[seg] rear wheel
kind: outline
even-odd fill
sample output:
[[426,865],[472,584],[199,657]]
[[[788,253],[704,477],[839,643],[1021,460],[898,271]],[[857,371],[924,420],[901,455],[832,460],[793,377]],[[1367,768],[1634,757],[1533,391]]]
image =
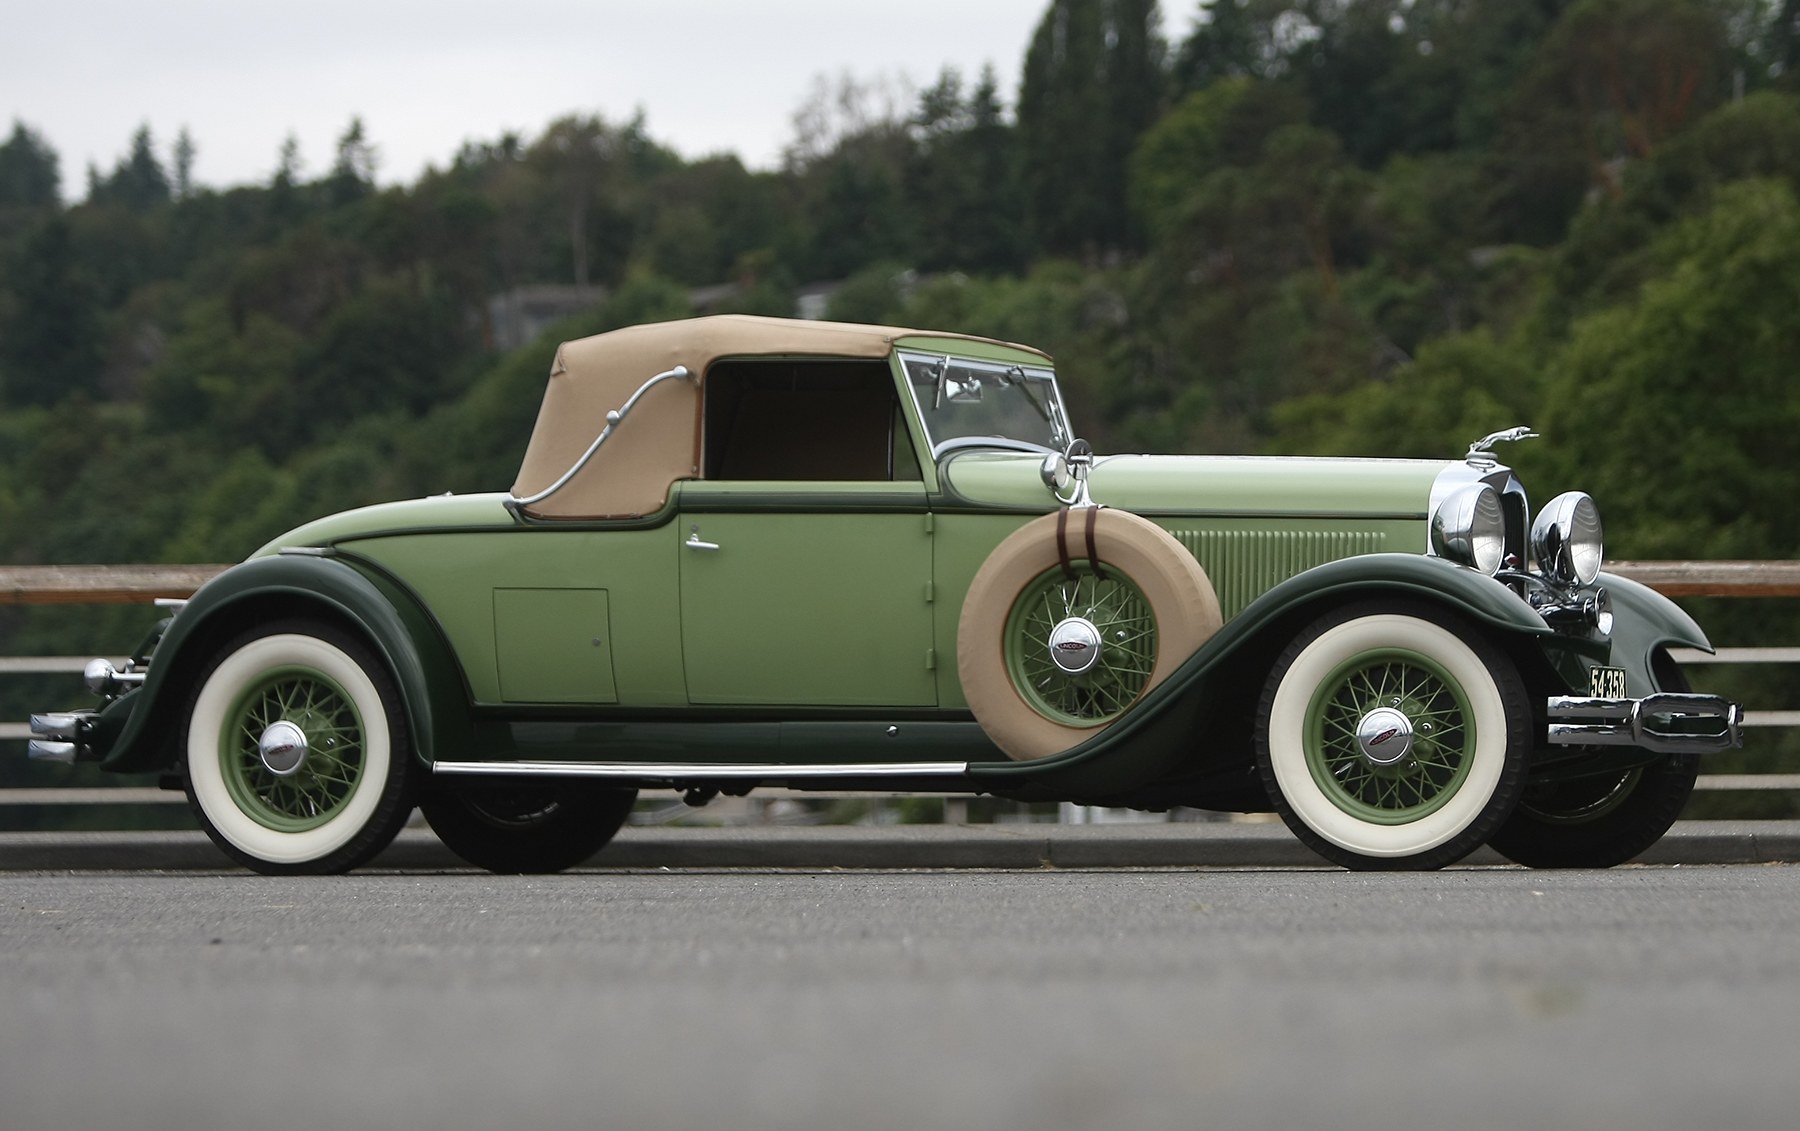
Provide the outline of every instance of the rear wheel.
[[367,862],[390,843],[409,814],[412,755],[400,694],[384,666],[363,641],[331,624],[292,620],[260,627],[227,644],[203,675],[188,710],[183,780],[192,807],[210,838],[236,861],[266,874],[342,873]]
[[1457,861],[1485,841],[1511,811],[1522,789],[1532,717],[1526,691],[1512,661],[1457,617],[1427,606],[1363,604],[1334,612],[1305,629],[1281,656],[1265,686],[1257,718],[1257,762],[1272,801],[1294,834],[1326,858],[1355,869],[1432,869]]
[[[1488,842],[1493,849],[1514,862],[1537,868],[1607,868],[1633,859],[1659,840],[1675,822],[1691,795],[1701,764],[1697,754],[1676,754],[1648,766],[1527,786],[1517,809]],[[1687,692],[1691,685],[1665,652],[1659,652],[1652,665],[1661,691]]]
[[434,831],[451,851],[469,863],[494,872],[510,874],[555,873],[582,863],[607,845],[631,813],[637,791],[565,782],[526,785],[481,786],[429,793],[420,800],[421,810]]

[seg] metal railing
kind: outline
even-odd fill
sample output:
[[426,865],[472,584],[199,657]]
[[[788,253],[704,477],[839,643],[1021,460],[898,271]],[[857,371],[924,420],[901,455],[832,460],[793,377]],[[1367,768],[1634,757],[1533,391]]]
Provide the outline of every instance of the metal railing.
[[[149,602],[156,598],[184,598],[227,567],[223,565],[150,566],[144,565],[0,567],[0,604],[92,605]],[[1635,580],[1672,597],[1800,597],[1800,561],[1663,561],[1608,563],[1608,571]],[[185,801],[181,793],[150,788],[0,788],[0,805],[138,805]],[[1800,647],[1728,647],[1711,654],[1689,649],[1676,649],[1673,658],[1683,665],[1738,664],[1800,664]],[[1800,790],[1800,773],[1701,774],[1697,789],[1733,791]],[[79,674],[91,656],[0,657],[0,676],[35,674]],[[1800,710],[1755,710],[1745,712],[1745,728],[1800,728]],[[0,722],[0,742],[29,738],[27,723]],[[808,791],[790,794],[815,801],[825,796]],[[960,807],[961,795],[944,795]],[[0,758],[14,755],[0,749]]]

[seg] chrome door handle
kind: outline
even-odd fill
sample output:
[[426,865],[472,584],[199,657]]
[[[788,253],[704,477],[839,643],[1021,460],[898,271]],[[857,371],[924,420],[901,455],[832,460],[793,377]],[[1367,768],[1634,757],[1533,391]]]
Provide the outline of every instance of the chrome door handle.
[[714,552],[721,549],[720,544],[700,540],[698,526],[692,527],[690,535],[684,545],[691,550]]

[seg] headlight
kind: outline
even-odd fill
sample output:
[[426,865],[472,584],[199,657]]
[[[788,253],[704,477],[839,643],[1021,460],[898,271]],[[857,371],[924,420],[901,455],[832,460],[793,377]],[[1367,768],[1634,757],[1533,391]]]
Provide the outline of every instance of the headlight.
[[1542,574],[1561,584],[1591,584],[1599,574],[1604,551],[1602,525],[1596,506],[1589,495],[1573,490],[1556,497],[1541,510],[1533,524],[1530,535],[1532,554]]
[[1485,483],[1476,483],[1460,488],[1447,497],[1432,516],[1430,534],[1433,553],[1448,560],[1477,569],[1491,576],[1500,568],[1505,556],[1505,523],[1498,492]]

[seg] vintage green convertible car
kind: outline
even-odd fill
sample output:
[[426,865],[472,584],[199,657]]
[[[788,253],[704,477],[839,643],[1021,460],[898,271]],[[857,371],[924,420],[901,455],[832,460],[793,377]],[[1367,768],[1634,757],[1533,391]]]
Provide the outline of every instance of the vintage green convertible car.
[[1528,434],[1522,427],[1484,438],[1458,461],[1096,456],[1071,430],[1049,356],[1025,346],[936,331],[724,316],[630,328],[562,344],[518,479],[509,493],[433,497],[337,513],[283,535],[176,607],[124,669],[95,660],[86,676],[102,707],[36,716],[31,756],[169,774],[224,852],[263,873],[334,872],[362,865],[388,844],[416,804],[452,851],[494,871],[551,871],[580,863],[618,832],[639,789],[677,789],[694,802],[764,786],[977,793],[1155,809],[1277,810],[1301,840],[1352,868],[1436,868],[1487,842],[1513,860],[1537,866],[1612,866],[1663,835],[1690,793],[1700,753],[1740,744],[1740,707],[1687,689],[1669,649],[1710,647],[1689,616],[1640,584],[1601,573],[1601,521],[1586,494],[1560,495],[1530,520],[1524,488],[1490,449]]

